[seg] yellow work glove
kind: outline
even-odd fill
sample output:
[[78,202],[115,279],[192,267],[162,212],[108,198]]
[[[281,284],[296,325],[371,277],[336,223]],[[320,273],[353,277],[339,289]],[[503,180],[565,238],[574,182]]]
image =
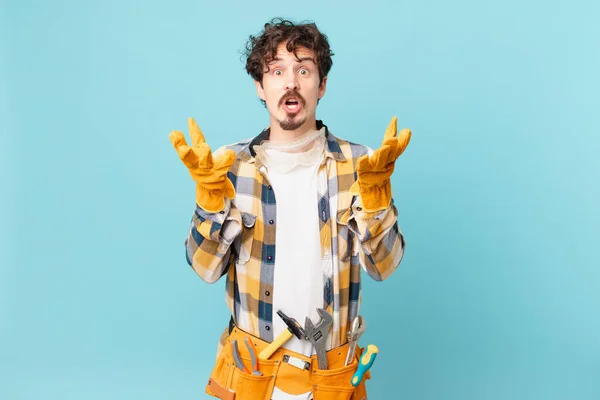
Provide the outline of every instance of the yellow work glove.
[[222,210],[225,206],[225,198],[233,199],[235,195],[235,189],[231,181],[226,175],[235,160],[235,152],[229,149],[219,156],[214,158],[201,130],[193,118],[188,118],[188,124],[193,147],[188,145],[182,132],[174,130],[170,133],[169,138],[177,152],[196,184],[196,203],[206,211],[214,213]]
[[390,206],[392,195],[390,177],[393,173],[396,159],[401,155],[409,143],[411,136],[411,129],[402,129],[397,138],[397,118],[393,117],[385,133],[382,146],[376,150],[370,155],[363,155],[357,161],[357,181],[350,187],[350,193],[354,195],[360,195],[364,210],[368,212],[377,212],[385,209]]

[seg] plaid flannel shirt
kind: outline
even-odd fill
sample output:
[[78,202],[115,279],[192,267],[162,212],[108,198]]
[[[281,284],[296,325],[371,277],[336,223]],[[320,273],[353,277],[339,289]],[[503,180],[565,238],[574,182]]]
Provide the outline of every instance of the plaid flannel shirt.
[[[268,138],[270,131],[268,127],[257,137],[221,147],[213,155],[218,155],[227,149],[234,149],[237,158],[227,174],[236,189],[235,199],[226,201],[225,209],[217,213],[208,213],[197,205],[186,241],[186,257],[189,264],[204,281],[212,284],[226,274],[226,301],[236,325],[241,329],[269,342],[273,341],[272,321],[276,311],[272,309],[273,284],[275,259],[277,218],[276,211],[276,195],[269,184],[266,168],[255,157],[253,146]],[[360,196],[352,196],[348,191],[357,178],[356,164],[359,157],[374,152],[371,148],[337,138],[326,128],[325,156],[318,170],[318,191],[317,200],[321,248],[321,264],[324,277],[323,306],[333,317],[333,324],[327,339],[327,347],[332,349],[347,342],[346,332],[348,323],[358,314],[361,300],[361,269],[378,282],[386,279],[398,266],[404,254],[405,242],[397,221],[397,211],[393,201],[387,209],[376,213],[368,213],[362,210]],[[317,121],[317,130],[324,126],[321,121]],[[302,247],[302,239],[298,237],[298,245]]]

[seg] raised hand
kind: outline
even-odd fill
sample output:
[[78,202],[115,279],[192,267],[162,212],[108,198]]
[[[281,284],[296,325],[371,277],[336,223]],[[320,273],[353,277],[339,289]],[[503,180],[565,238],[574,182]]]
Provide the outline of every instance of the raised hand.
[[225,207],[225,198],[233,199],[235,195],[235,189],[227,174],[236,157],[234,150],[228,149],[220,155],[214,158],[210,147],[206,142],[202,132],[193,118],[189,118],[188,123],[192,144],[191,148],[187,143],[182,132],[175,130],[170,133],[169,138],[183,163],[188,169],[192,178],[196,183],[196,200],[199,206],[209,212],[219,212]]
[[397,137],[397,118],[393,117],[384,135],[382,146],[373,152],[370,156],[366,155],[360,157],[357,161],[357,180],[350,189],[350,192],[354,194],[360,194],[364,210],[370,212],[376,212],[387,208],[391,201],[392,196],[390,178],[394,170],[396,160],[404,151],[408,145],[411,137],[411,129],[402,129]]

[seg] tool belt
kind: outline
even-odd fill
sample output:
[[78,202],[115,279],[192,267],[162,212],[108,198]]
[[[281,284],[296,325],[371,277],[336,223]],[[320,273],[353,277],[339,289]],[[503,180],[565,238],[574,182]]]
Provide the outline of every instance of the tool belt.
[[318,362],[316,354],[310,357],[282,348],[275,351],[268,360],[258,359],[256,368],[263,374],[259,376],[252,374],[252,358],[247,348],[243,345],[238,347],[240,357],[250,373],[245,372],[236,366],[232,350],[231,342],[243,343],[246,336],[250,337],[257,355],[270,344],[233,326],[230,331],[218,356],[206,388],[208,394],[223,400],[270,400],[275,386],[282,391],[293,395],[311,392],[314,400],[367,400],[365,381],[370,378],[370,371],[367,371],[361,383],[355,387],[351,385],[351,379],[358,367],[358,359],[365,349],[357,348],[354,360],[348,365],[344,366],[349,344],[327,351],[328,370],[318,370]]

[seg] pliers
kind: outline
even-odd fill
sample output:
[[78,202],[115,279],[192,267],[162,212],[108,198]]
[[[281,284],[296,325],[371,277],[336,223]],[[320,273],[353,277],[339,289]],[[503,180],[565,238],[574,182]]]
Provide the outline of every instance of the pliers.
[[[252,375],[262,376],[262,372],[258,371],[257,358],[253,345],[248,335],[244,339],[247,348],[249,352],[251,358],[252,370]],[[246,373],[251,374],[245,366],[241,358],[238,347],[237,340],[231,340],[232,354],[236,365],[239,369]]]

